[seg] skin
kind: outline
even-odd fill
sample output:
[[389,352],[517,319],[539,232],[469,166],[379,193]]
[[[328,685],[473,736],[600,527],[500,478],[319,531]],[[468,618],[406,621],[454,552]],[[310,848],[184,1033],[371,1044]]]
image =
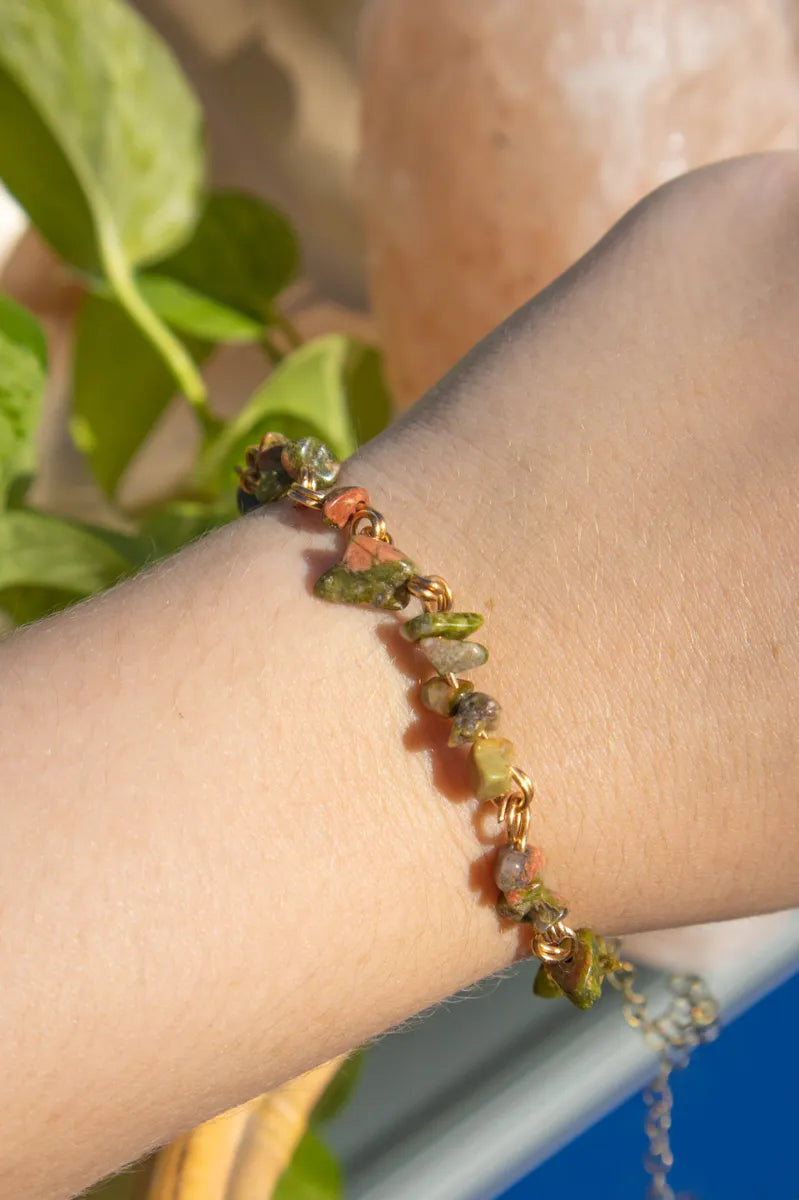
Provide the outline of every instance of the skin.
[[[517,928],[499,928],[489,875],[497,823],[468,796],[462,752],[445,749],[446,724],[413,703],[420,653],[397,636],[394,616],[329,605],[310,596],[312,580],[335,559],[341,542],[315,518],[283,507],[239,521],[132,583],[10,638],[0,649],[3,715],[0,722],[2,971],[0,1193],[31,1198],[65,1197],[190,1126],[348,1048],[527,952]],[[547,883],[569,899],[573,922],[616,933],[754,913],[799,903],[797,812],[799,733],[799,164],[784,154],[734,162],[691,175],[647,199],[582,262],[479,346],[415,411],[347,464],[342,481],[367,485],[400,546],[426,571],[446,574],[459,607],[485,612],[490,660],[475,678],[503,704],[502,732],[538,785],[531,839],[545,850]]]

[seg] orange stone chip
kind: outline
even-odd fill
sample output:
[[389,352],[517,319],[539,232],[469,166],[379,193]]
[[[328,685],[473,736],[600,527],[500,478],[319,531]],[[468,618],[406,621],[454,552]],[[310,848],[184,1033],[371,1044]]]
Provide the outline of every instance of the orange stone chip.
[[350,540],[341,562],[351,571],[356,572],[366,571],[380,564],[402,560],[406,558],[402,551],[390,544],[366,534],[358,534]]
[[338,488],[328,493],[324,501],[322,511],[325,522],[342,530],[356,513],[369,505],[369,496],[366,490],[360,486]]

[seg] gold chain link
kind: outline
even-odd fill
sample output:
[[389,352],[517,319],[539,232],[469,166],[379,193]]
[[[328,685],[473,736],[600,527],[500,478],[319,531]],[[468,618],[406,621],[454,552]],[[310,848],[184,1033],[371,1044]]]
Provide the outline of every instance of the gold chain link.
[[673,1099],[670,1083],[671,1071],[686,1067],[694,1048],[717,1037],[719,1027],[719,1011],[717,1002],[702,979],[694,975],[675,975],[669,978],[670,998],[665,1011],[658,1017],[649,1016],[647,998],[636,987],[636,970],[629,962],[623,962],[617,970],[608,974],[608,980],[624,997],[623,1014],[628,1026],[640,1031],[646,1043],[658,1056],[658,1072],[653,1082],[642,1094],[647,1110],[645,1129],[650,1144],[643,1163],[652,1181],[647,1194],[650,1200],[675,1200],[675,1194],[668,1181],[673,1162],[670,1134]]
[[[535,956],[545,963],[554,963],[565,962],[573,955],[576,936],[574,930],[566,924],[563,917],[548,926],[546,930],[537,932],[532,936],[531,947]],[[563,910],[563,916],[567,915]]]
[[393,539],[388,532],[385,519],[382,514],[372,507],[365,507],[358,510],[352,518],[350,525],[350,531],[352,538],[361,533],[365,533],[378,540],[393,545]]
[[424,576],[416,575],[409,580],[407,586],[408,592],[420,601],[427,611],[438,612],[451,611],[453,604],[453,597],[452,592],[446,580],[439,576]]
[[535,795],[535,789],[532,780],[521,768],[511,767],[511,778],[517,789],[493,800],[498,809],[497,819],[499,824],[506,824],[509,840],[516,849],[522,850],[526,849],[531,817],[530,808]]
[[288,498],[298,505],[310,509],[319,510],[323,507],[324,499],[324,494],[318,491],[315,486],[315,481],[311,480],[310,484],[298,483],[293,483],[289,490]]

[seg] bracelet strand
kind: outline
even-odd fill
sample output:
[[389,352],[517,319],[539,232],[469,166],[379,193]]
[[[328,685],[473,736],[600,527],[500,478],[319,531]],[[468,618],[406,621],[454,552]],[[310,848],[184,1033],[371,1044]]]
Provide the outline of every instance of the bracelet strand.
[[544,884],[541,874],[544,862],[542,851],[528,842],[535,788],[528,774],[513,762],[514,748],[510,740],[495,735],[501,709],[496,701],[463,676],[488,660],[488,649],[470,638],[484,623],[480,613],[454,611],[451,587],[439,574],[421,575],[412,560],[396,547],[382,514],[372,506],[366,489],[356,486],[333,488],[340,466],[327,448],[314,437],[294,441],[270,432],[246,452],[246,466],[240,470],[240,508],[245,509],[284,498],[298,506],[321,512],[324,522],[348,536],[343,559],[317,579],[313,593],[324,600],[401,611],[415,598],[423,611],[401,623],[401,634],[428,658],[436,673],[420,684],[420,700],[426,708],[451,721],[449,746],[469,746],[470,776],[477,799],[495,805],[498,824],[506,830],[506,842],[497,849],[494,867],[499,917],[531,926],[530,952],[542,963],[533,988],[537,995],[550,998],[563,995],[585,1010],[600,997],[604,977],[621,969],[615,946],[587,928],[574,930],[568,923],[568,906]]
[[535,788],[528,774],[513,763],[513,742],[495,735],[500,713],[499,704],[463,676],[488,660],[488,650],[470,637],[484,624],[481,614],[454,610],[452,590],[441,575],[421,575],[412,560],[396,547],[382,514],[372,506],[367,490],[357,486],[334,487],[341,466],[324,444],[312,436],[292,441],[279,433],[267,433],[258,445],[249,447],[239,474],[239,507],[242,512],[285,498],[297,506],[320,512],[323,521],[346,535],[347,542],[341,562],[326,570],[314,584],[314,595],[326,600],[392,611],[402,610],[415,599],[423,611],[401,623],[400,632],[426,655],[436,673],[421,683],[419,695],[423,706],[451,722],[449,746],[469,746],[471,779],[477,800],[494,804],[499,825],[504,827],[507,839],[497,850],[494,865],[498,917],[532,927],[530,951],[541,962],[532,990],[545,999],[564,996],[580,1009],[588,1009],[599,999],[605,979],[624,996],[624,1020],[640,1031],[660,1062],[657,1078],[645,1094],[649,1150],[643,1162],[652,1179],[649,1195],[660,1200],[674,1200],[667,1177],[673,1161],[669,1138],[672,1098],[668,1079],[672,1070],[686,1065],[693,1048],[718,1036],[718,1005],[702,980],[692,975],[671,977],[671,1000],[662,1016],[650,1017],[645,997],[635,989],[635,967],[619,958],[620,942],[607,940],[587,928],[573,929],[568,923],[568,907],[542,882],[543,853],[528,842]]

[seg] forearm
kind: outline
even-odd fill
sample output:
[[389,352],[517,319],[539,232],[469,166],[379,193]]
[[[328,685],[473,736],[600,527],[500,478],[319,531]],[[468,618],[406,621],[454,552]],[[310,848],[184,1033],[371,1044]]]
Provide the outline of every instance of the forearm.
[[[4,1192],[22,1196],[64,1196],[172,1134],[346,1048],[512,960],[524,943],[495,919],[490,863],[497,825],[468,798],[462,751],[448,750],[439,719],[421,714],[413,695],[424,660],[397,637],[394,617],[319,602],[308,585],[337,554],[336,536],[286,509],[240,521],[127,586],[11,639],[0,654],[4,683],[1,758],[6,797],[2,852],[4,1021]],[[745,517],[732,520],[724,482],[746,409],[686,409],[678,387],[652,365],[652,345],[628,346],[620,368],[609,348],[628,319],[604,309],[612,287],[599,272],[542,299],[447,382],[417,415],[375,443],[346,468],[347,480],[366,483],[399,545],[425,570],[446,574],[460,607],[483,611],[491,657],[478,682],[504,705],[502,728],[538,785],[531,838],[547,855],[546,881],[569,899],[574,920],[614,933],[799,903],[794,824],[797,691],[795,417],[774,411],[767,437],[785,453],[767,477],[757,467],[762,411],[752,409],[732,498]],[[793,518],[774,525],[767,516],[781,502]],[[688,493],[699,478],[701,506]]]
[[[19,636],[3,647],[5,820],[2,856],[4,1012],[4,1195],[66,1195],[159,1140],[347,1048],[513,958],[515,938],[502,935],[470,872],[484,852],[472,826],[472,805],[452,802],[433,783],[429,756],[406,748],[405,732],[416,718],[379,614],[325,605],[308,594],[309,552],[334,557],[336,538],[301,519],[294,528],[273,513],[239,522],[130,585]],[[411,505],[394,524],[410,543],[424,514]]]

